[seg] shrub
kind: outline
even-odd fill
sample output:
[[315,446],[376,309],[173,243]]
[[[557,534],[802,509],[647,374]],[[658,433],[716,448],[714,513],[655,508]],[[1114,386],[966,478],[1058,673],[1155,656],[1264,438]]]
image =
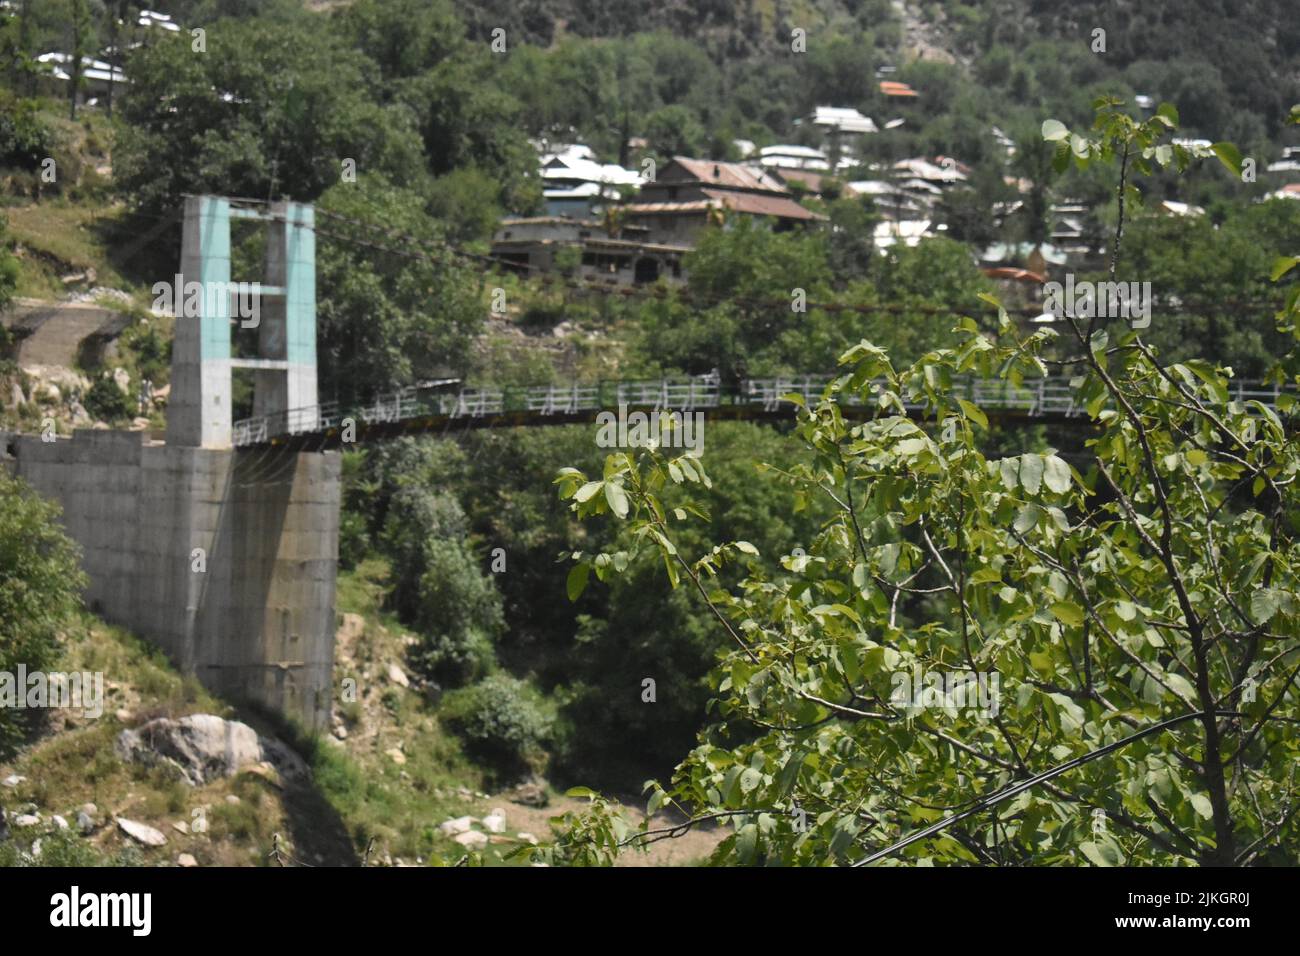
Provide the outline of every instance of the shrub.
[[111,423],[131,418],[135,411],[129,398],[110,377],[101,377],[94,382],[87,393],[85,403],[86,410],[93,418]]
[[[77,546],[65,534],[60,523],[59,507],[39,497],[24,481],[10,477],[4,468],[0,468],[0,672],[15,673],[20,662],[30,671],[48,669],[59,655],[59,635],[79,606],[79,592],[84,583]],[[0,708],[0,757],[24,730],[17,716],[34,712]]]
[[469,687],[448,693],[439,716],[448,727],[462,738],[471,754],[488,762],[505,775],[520,775],[541,764],[544,758],[544,746],[550,739],[553,718],[542,707],[539,696],[525,682],[497,673]]

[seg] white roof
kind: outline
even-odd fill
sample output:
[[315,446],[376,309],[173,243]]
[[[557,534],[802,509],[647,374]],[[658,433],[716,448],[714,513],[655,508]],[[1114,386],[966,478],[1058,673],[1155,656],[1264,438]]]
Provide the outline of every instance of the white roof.
[[542,157],[541,175],[544,180],[577,181],[603,184],[640,186],[645,180],[638,172],[613,164],[600,164],[580,154],[580,150],[591,156],[590,148],[583,146],[569,149],[566,153],[549,154]]
[[570,198],[575,199],[597,197],[601,192],[601,184],[594,182],[585,182],[573,187],[544,189],[544,197],[548,199],[563,199]]
[[1160,207],[1171,214],[1181,216],[1197,216],[1204,215],[1205,211],[1202,207],[1192,205],[1182,202],[1170,200],[1164,200],[1160,203]]
[[916,246],[921,239],[930,235],[931,220],[903,220],[894,222],[886,221],[877,223],[875,228],[874,241],[876,246],[880,248],[886,248],[900,241],[908,246]]
[[846,188],[851,192],[858,195],[886,195],[896,191],[896,186],[889,182],[878,180],[864,180],[849,182]]
[[775,156],[826,160],[826,153],[811,147],[789,144],[780,144],[762,148],[759,155],[764,158]]
[[[120,69],[115,70],[109,63],[82,56],[82,76],[88,79],[126,83],[125,75]],[[73,59],[71,55],[56,51],[39,55],[36,59],[40,63],[49,65],[53,76],[57,79],[66,81],[72,79],[68,71]]]
[[830,170],[830,164],[825,154],[821,151],[810,147],[786,144],[765,147],[760,150],[760,163],[766,167],[787,168],[811,170]]
[[877,132],[877,127],[873,120],[853,108],[819,106],[815,108],[812,121],[815,125],[833,127],[843,132],[858,133]]
[[920,158],[903,159],[893,164],[895,170],[903,171],[918,179],[949,182],[954,181],[964,181],[968,178],[954,166],[948,167],[940,166]]
[[148,27],[157,26],[169,31],[180,32],[180,26],[173,22],[169,15],[143,9],[138,16],[137,25]]
[[742,158],[747,158],[754,153],[757,147],[753,141],[745,139],[734,139],[733,142],[740,154]]

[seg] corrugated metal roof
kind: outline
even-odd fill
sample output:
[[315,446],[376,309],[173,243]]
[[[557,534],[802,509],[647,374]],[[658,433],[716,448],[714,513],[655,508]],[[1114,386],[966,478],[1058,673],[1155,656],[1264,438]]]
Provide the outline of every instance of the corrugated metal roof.
[[808,210],[792,199],[786,196],[771,196],[706,189],[702,191],[718,204],[729,210],[748,214],[800,220],[819,220],[827,218]]
[[775,192],[784,194],[786,190],[771,177],[764,172],[741,164],[707,160],[694,159],[678,156],[673,160],[700,182],[730,188]]

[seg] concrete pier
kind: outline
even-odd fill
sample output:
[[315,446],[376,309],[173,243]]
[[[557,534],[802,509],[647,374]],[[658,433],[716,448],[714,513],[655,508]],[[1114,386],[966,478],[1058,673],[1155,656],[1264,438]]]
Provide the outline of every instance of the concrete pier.
[[148,440],[144,433],[83,430],[70,439],[46,442],[35,436],[11,437],[11,471],[63,506],[66,530],[85,550],[83,565],[90,581],[85,600],[92,610],[158,645],[180,666],[219,694],[279,711],[313,730],[327,731],[331,709],[335,584],[340,496],[340,456],[266,449],[244,451],[178,446]]

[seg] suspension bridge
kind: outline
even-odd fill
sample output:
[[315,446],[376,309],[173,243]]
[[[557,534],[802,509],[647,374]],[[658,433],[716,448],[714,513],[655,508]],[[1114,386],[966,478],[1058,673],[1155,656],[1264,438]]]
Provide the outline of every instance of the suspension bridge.
[[[791,420],[797,405],[788,398],[795,394],[806,404],[816,403],[835,377],[823,374],[741,380],[736,386],[725,386],[710,378],[621,381],[506,387],[407,387],[380,395],[367,402],[345,408],[333,402],[241,419],[232,424],[231,445],[239,448],[265,445],[328,448],[347,440],[381,439],[398,435],[485,428],[546,426],[590,422],[597,412],[622,408],[650,411],[703,412],[707,420]],[[990,417],[1006,421],[1081,422],[1087,417],[1071,377],[1062,375],[1031,379],[1018,387],[1002,379],[957,378],[951,393],[976,405]],[[1232,400],[1275,408],[1282,389],[1275,385],[1236,381],[1230,393]],[[840,395],[840,403],[848,417],[865,417],[872,408],[855,395]],[[929,410],[923,402],[903,400],[904,407],[913,417],[924,418]],[[883,388],[883,379],[872,384]]]

